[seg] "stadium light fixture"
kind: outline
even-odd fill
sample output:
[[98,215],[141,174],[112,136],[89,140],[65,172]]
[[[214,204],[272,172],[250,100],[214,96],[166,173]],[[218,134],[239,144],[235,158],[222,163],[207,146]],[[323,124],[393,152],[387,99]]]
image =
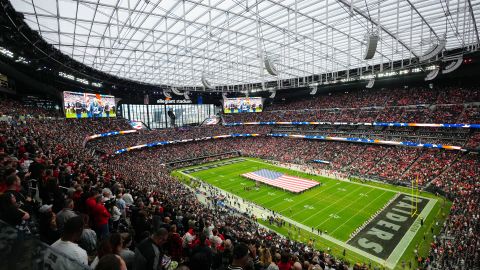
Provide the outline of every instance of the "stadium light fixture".
[[183,93],[185,100],[190,100],[190,95],[189,97],[190,92],[188,91],[186,91]]
[[60,72],[57,74],[61,77],[71,80],[75,80],[75,76],[73,76],[73,75],[62,72]]
[[163,95],[167,98],[171,99],[172,98],[170,92],[166,89],[163,90]]
[[273,76],[277,76],[278,75],[278,71],[275,65],[273,60],[270,59],[270,57],[265,57],[264,61],[265,67],[265,68],[269,74]]
[[356,79],[352,77],[353,78],[346,78],[340,79],[340,83],[341,82],[345,83],[343,82],[349,82],[357,80]]
[[460,57],[450,63],[442,70],[442,74],[446,74],[450,73],[454,71],[460,67],[463,61],[463,57],[461,55]]
[[76,81],[83,84],[88,85],[89,85],[89,81],[85,79],[81,78],[76,78]]
[[202,72],[202,75],[201,80],[203,85],[205,89],[209,89],[213,88],[209,81],[207,79],[204,72],[203,74]]
[[410,71],[413,73],[418,73],[424,71],[420,68],[415,68]]
[[7,49],[3,47],[0,47],[0,54],[1,54],[9,58],[14,58],[14,53]]
[[390,72],[386,72],[377,74],[378,79],[379,78],[386,77],[391,77],[399,74],[397,73],[399,72],[392,71]]
[[270,96],[268,97],[272,99],[275,98],[276,94],[276,90],[272,90],[274,91],[270,91]]
[[425,81],[429,81],[434,79],[438,76],[439,72],[439,69],[435,69],[435,70],[430,71],[425,78]]
[[371,88],[374,86],[375,79],[372,78],[372,80],[371,78],[366,86],[366,88],[370,89]]
[[432,66],[428,66],[424,69],[427,70],[432,71],[437,69],[440,68],[436,65],[430,65]]
[[171,90],[175,95],[179,95],[180,96],[184,94],[176,88],[174,87],[172,87]]
[[18,57],[15,61],[15,62],[25,64],[27,65],[31,63],[31,62],[24,57],[20,56],[18,56]]
[[375,75],[374,74],[370,74],[368,75],[364,75],[360,76],[360,79],[363,80],[369,80],[375,78]]
[[444,39],[440,39],[427,50],[423,55],[419,57],[419,61],[422,62],[426,61],[436,56],[437,55],[445,48],[446,44],[446,40]]
[[364,56],[364,60],[369,60],[373,58],[374,57],[379,39],[378,33],[369,33],[366,38],[367,40],[367,44]]

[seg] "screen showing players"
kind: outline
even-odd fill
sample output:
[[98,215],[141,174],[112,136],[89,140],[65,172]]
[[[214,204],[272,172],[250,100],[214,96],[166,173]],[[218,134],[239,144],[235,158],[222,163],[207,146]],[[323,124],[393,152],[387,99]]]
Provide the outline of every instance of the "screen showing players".
[[114,96],[89,93],[70,92],[66,91],[63,92],[64,100],[64,106],[66,118],[91,118],[112,117],[116,117],[115,98]]
[[263,99],[260,97],[244,97],[240,98],[228,98],[223,100],[224,113],[234,113],[255,112],[262,112],[263,108]]

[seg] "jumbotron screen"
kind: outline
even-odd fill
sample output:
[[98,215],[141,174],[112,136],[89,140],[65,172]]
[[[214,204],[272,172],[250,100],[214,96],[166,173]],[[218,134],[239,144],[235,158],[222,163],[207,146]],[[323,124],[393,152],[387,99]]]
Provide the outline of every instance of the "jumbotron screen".
[[89,93],[84,93],[64,91],[63,93],[64,101],[64,106],[66,118],[91,118],[112,117],[116,117],[115,101],[115,97],[110,95],[105,95]]
[[227,98],[223,100],[224,113],[234,113],[255,112],[262,112],[263,108],[263,99],[260,97],[245,97],[241,98]]

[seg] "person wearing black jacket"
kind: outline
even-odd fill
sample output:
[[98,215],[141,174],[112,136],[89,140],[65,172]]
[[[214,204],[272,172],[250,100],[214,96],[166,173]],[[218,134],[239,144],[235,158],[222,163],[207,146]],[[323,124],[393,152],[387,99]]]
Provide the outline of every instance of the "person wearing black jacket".
[[10,193],[5,193],[0,196],[0,219],[6,222],[12,226],[17,226],[21,224],[23,220],[27,220],[31,217],[27,212],[20,210],[16,204],[16,200],[14,195]]
[[150,237],[145,239],[137,245],[135,250],[134,265],[133,269],[142,270],[157,270],[163,268],[167,262],[164,257],[165,252],[163,246],[167,242],[168,236],[168,232],[165,228],[160,228]]
[[29,167],[30,177],[32,179],[34,179],[41,182],[43,174],[45,170],[45,166],[41,163],[41,159],[37,157],[35,159],[34,157],[34,162],[31,163]]
[[44,192],[40,193],[41,195],[43,205],[44,204],[53,205],[53,211],[56,213],[63,209],[65,203],[65,199],[63,194],[59,187],[57,178],[55,177],[49,177],[45,186]]
[[253,269],[257,270],[262,268],[258,257],[256,254],[256,248],[255,244],[251,244],[247,246],[245,243],[240,243],[234,246],[233,253],[233,258],[232,263],[228,266],[227,270],[240,270]]

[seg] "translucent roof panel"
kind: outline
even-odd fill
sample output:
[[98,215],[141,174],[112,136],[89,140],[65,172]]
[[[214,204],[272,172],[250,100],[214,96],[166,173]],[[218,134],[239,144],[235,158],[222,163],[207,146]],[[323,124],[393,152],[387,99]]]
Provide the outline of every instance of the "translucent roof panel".
[[[480,0],[260,0],[11,0],[15,9],[24,14],[26,23],[48,42],[77,61],[109,74],[145,83],[178,86],[201,86],[203,75],[213,85],[229,85],[244,84],[306,76],[349,69],[421,56],[435,43],[446,38],[446,49],[461,48],[479,43],[478,31],[480,14]],[[363,60],[367,44],[366,37],[371,32],[378,33],[380,39],[374,59]],[[279,74],[271,77],[263,68],[262,56],[273,60]]]

